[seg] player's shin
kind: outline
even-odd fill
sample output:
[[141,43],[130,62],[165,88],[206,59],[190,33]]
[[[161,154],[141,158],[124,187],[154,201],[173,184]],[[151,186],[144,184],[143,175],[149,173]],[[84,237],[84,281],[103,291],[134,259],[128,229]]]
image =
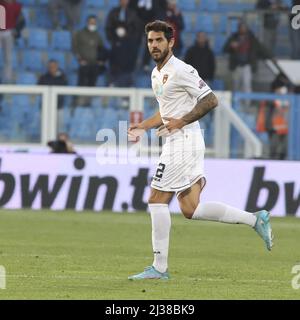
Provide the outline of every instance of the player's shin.
[[254,228],[257,218],[254,214],[241,210],[219,202],[208,202],[206,203],[199,203],[191,219],[200,220],[200,219],[205,220],[214,221],[235,224],[246,224]]
[[154,257],[153,265],[156,270],[162,273],[167,271],[168,265],[168,259],[169,239],[171,224],[171,219],[169,209],[167,204],[149,204],[150,214],[151,212],[152,228],[152,242]]

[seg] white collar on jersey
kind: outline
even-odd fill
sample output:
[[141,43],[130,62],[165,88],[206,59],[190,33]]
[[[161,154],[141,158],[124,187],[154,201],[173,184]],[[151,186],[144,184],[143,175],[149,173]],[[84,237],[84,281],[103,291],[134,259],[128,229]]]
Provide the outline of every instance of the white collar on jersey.
[[159,73],[160,72],[169,64],[175,59],[175,57],[176,56],[172,55],[159,71],[156,65],[156,68]]

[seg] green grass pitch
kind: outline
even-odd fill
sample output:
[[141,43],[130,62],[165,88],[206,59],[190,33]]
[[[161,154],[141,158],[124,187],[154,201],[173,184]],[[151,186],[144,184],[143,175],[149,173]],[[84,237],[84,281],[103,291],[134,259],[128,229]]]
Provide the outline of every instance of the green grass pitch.
[[251,228],[241,225],[231,225],[209,222],[185,220],[181,215],[172,216],[169,269],[172,279],[168,281],[152,281],[134,282],[127,280],[127,276],[141,271],[152,262],[150,215],[143,213],[124,213],[120,214],[108,212],[95,213],[87,212],[82,213],[38,211],[13,211],[1,210],[0,215],[0,264],[6,268],[6,289],[0,289],[0,299],[153,299],[300,299],[300,291],[292,288],[291,281],[294,276],[291,272],[294,265],[300,264],[300,218],[271,218],[275,239],[275,245],[271,254],[266,250],[263,242]]

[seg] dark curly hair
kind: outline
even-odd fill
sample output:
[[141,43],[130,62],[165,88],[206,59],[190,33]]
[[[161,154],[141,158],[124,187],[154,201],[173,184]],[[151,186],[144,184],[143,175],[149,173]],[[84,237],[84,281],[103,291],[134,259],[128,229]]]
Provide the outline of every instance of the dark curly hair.
[[145,27],[145,32],[147,36],[150,31],[159,32],[163,32],[168,42],[173,38],[174,38],[174,30],[172,26],[165,22],[160,20],[155,20],[155,21],[148,23]]

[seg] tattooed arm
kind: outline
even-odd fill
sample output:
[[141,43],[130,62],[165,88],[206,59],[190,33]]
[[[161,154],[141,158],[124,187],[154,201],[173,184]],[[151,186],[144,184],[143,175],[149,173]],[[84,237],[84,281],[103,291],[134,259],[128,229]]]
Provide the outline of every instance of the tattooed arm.
[[166,128],[170,131],[178,129],[180,129],[186,125],[191,123],[200,119],[204,116],[210,111],[218,105],[218,101],[215,95],[211,91],[211,93],[207,95],[207,96],[200,100],[198,102],[194,108],[188,113],[186,115],[179,119],[170,118],[166,117],[164,119],[169,121],[168,123],[160,127],[159,130]]

